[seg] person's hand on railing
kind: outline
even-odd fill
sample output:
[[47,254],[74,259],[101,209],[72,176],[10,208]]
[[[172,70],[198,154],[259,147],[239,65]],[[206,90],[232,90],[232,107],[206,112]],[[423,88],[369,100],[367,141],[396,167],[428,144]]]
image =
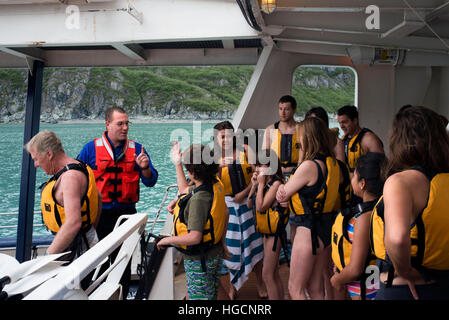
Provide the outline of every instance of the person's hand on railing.
[[177,199],[172,200],[170,203],[169,203],[167,207],[167,211],[171,214],[173,214],[175,207],[176,207]]

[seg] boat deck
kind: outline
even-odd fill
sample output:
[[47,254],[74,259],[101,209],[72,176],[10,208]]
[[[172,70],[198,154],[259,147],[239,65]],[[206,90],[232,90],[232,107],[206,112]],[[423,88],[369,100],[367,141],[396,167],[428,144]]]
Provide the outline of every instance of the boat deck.
[[[257,281],[256,276],[254,272],[252,272],[248,279],[242,287],[237,293],[236,300],[262,300],[258,295],[257,287],[256,285]],[[284,299],[290,299],[288,292],[288,286],[289,268],[286,262],[280,265],[280,275],[282,283],[284,290]]]
[[[254,272],[252,272],[248,279],[236,294],[235,300],[264,300],[259,297],[256,284],[257,282],[256,277]],[[182,272],[177,274],[175,278],[175,300],[181,299],[185,298],[187,294],[185,278],[185,274],[186,273]],[[288,292],[288,285],[289,268],[286,262],[280,265],[280,275],[282,282],[284,290],[284,299],[290,299]],[[219,291],[218,300],[228,300],[230,298],[220,292]]]

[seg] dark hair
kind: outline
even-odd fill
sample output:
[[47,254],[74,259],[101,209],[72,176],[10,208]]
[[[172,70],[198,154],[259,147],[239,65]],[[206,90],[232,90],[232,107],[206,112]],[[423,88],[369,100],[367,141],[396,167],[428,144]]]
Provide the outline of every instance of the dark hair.
[[410,104],[406,104],[408,105],[403,105],[399,110],[398,112],[401,112],[413,106]]
[[338,116],[347,115],[351,121],[355,119],[356,117],[358,120],[358,111],[357,107],[350,105],[346,105],[337,110],[337,114]]
[[445,116],[440,114],[439,117],[440,115],[440,119],[444,128],[445,130],[449,122],[448,118]]
[[[235,130],[231,122],[226,120],[216,124],[213,129],[214,129],[214,147],[218,147],[219,146],[215,144],[217,143],[217,140],[215,140],[215,137],[218,136],[220,130],[231,130],[234,132]],[[233,139],[233,149],[235,150],[237,147],[237,138],[234,134]],[[219,149],[217,150],[221,150],[221,145]],[[216,154],[218,154],[222,151],[218,151],[218,153]]]
[[297,104],[295,98],[290,95],[285,95],[280,98],[278,103],[290,103],[292,108],[292,109],[296,110],[297,106]]
[[[261,149],[257,154],[256,160],[255,162],[255,166],[258,166],[267,165],[265,160],[269,159],[269,161],[268,165],[273,164],[271,163],[276,162],[277,168],[276,173],[270,176],[274,179],[279,180],[283,180],[283,176],[281,163],[279,158],[277,154],[274,150],[270,149]],[[271,165],[270,168],[272,168]]]
[[325,122],[326,126],[329,126],[329,122],[328,115],[326,111],[323,107],[319,106],[315,107],[314,107],[307,111],[305,115],[305,118],[308,118],[314,115],[319,118]]
[[123,113],[121,114],[126,114],[126,112],[123,108],[115,106],[116,107],[111,107],[105,110],[105,121],[111,121],[112,115],[114,112]]
[[226,120],[216,124],[213,129],[220,131],[223,130],[230,129],[234,131],[234,128],[231,122]]
[[[186,170],[190,172],[196,180],[202,181],[204,183],[212,184],[215,179],[217,173],[218,173],[219,166],[214,160],[209,164],[204,161],[205,154],[208,158],[213,160],[213,154],[212,150],[208,147],[200,144],[193,144],[183,152],[183,162]],[[194,160],[199,160],[200,158],[200,163],[198,163]]]
[[366,154],[361,156],[357,161],[355,170],[358,176],[358,181],[361,181],[361,179],[365,179],[368,192],[374,195],[379,198],[383,192],[383,187],[385,180],[383,176],[383,169],[386,163],[386,156],[382,153],[373,152],[369,152]]
[[449,137],[442,123],[441,116],[434,111],[425,107],[418,106],[409,107],[397,113],[394,119],[391,131],[389,148],[390,152],[387,174],[390,175],[417,165],[429,167],[440,172],[449,172]]

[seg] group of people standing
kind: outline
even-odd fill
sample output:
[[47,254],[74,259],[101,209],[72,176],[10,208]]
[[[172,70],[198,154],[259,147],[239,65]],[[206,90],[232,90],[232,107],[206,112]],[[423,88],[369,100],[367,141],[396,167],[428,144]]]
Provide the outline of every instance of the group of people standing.
[[[225,121],[215,125],[214,148],[194,144],[182,153],[176,141],[170,154],[175,165],[179,196],[166,207],[173,216],[173,235],[160,239],[157,244],[159,251],[172,244],[183,253],[189,299],[216,299],[220,292],[232,300],[253,270],[256,274],[258,295],[262,298],[284,299],[284,290],[279,273],[279,258],[282,248],[289,262],[288,292],[290,299],[449,299],[447,288],[449,283],[449,215],[447,211],[449,207],[449,139],[444,118],[426,107],[404,106],[395,116],[390,135],[388,160],[384,154],[383,143],[373,131],[359,126],[357,107],[345,106],[338,110],[338,121],[344,133],[343,139],[338,138],[338,130],[330,129],[326,111],[319,107],[309,110],[303,121],[295,122],[296,102],[292,96],[284,96],[278,101],[279,121],[266,128],[261,150],[257,151],[246,145],[237,146],[231,122]],[[111,108],[106,114],[106,130],[101,138],[96,139],[85,146],[76,161],[65,155],[58,139],[47,131],[41,132],[25,146],[37,165],[53,177],[42,188],[42,212],[47,226],[54,225],[55,238],[47,253],[61,252],[75,243],[85,250],[110,232],[120,214],[134,214],[139,192],[139,179],[147,186],[155,185],[158,175],[142,145],[127,138],[129,124],[126,112],[119,108]],[[287,224],[290,232],[291,255],[288,251]],[[378,272],[370,273],[376,267]]]
[[[188,221],[184,220],[185,232],[198,231],[197,241],[190,243],[191,248],[203,248],[206,252],[219,246],[223,251],[215,251],[213,269],[204,268],[192,278],[190,270],[186,267],[188,294],[202,292],[200,299],[216,299],[219,293],[224,291],[232,299],[251,271],[256,272],[258,296],[263,296],[265,289],[269,299],[285,299],[284,290],[279,273],[279,255],[287,243],[286,226],[290,224],[291,251],[288,282],[288,294],[291,299],[448,299],[449,269],[449,241],[445,231],[449,226],[449,197],[446,190],[449,185],[449,138],[444,117],[425,107],[404,106],[395,116],[391,131],[389,150],[390,158],[385,157],[383,143],[375,133],[359,125],[357,107],[345,106],[338,110],[338,121],[344,133],[343,139],[338,138],[338,131],[328,128],[328,115],[321,107],[310,109],[303,121],[295,122],[296,102],[292,96],[284,96],[279,101],[279,122],[266,128],[262,149],[254,156],[246,145],[240,147],[235,145],[234,127],[226,121],[216,125],[216,150],[208,150],[208,154],[217,153],[220,160],[211,164],[202,163],[203,169],[213,166],[214,192],[209,193],[209,202],[224,198],[226,204],[220,217],[220,240],[216,239],[215,244],[205,248],[205,229],[209,234],[211,224],[193,229]],[[157,245],[161,249],[170,244],[181,244],[181,238],[175,235],[161,240]],[[231,290],[222,279],[225,273],[230,274]],[[177,174],[183,179],[182,160],[177,165]],[[179,146],[175,143],[175,158],[182,159]],[[200,195],[194,191],[199,186],[195,177],[192,198]],[[175,213],[180,202],[174,200],[172,204]],[[207,209],[202,215],[204,221],[209,221]],[[196,175],[186,166],[189,177]],[[189,220],[197,215],[190,209]],[[204,288],[213,288],[207,296]]]
[[[139,200],[140,180],[146,188],[154,186],[158,178],[158,172],[153,166],[148,154],[140,143],[128,139],[129,121],[126,111],[118,106],[105,110],[105,123],[106,129],[101,137],[93,140],[85,145],[75,160],[66,154],[59,138],[52,131],[44,130],[35,135],[25,146],[34,161],[35,167],[40,167],[48,175],[53,176],[41,186],[41,208],[45,226],[56,236],[46,251],[46,255],[70,251],[70,255],[65,255],[58,260],[71,262],[113,231],[117,221],[121,215],[136,213],[136,204]],[[131,260],[127,266],[120,281],[123,298],[128,296],[131,277]],[[108,263],[102,264],[101,273],[113,263],[120,247],[109,256]],[[93,275],[93,272],[80,283],[83,289],[87,288]]]

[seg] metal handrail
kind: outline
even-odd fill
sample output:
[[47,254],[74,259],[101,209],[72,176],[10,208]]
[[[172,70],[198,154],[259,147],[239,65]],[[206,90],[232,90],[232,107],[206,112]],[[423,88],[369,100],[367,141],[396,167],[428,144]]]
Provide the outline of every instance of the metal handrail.
[[[152,223],[150,233],[152,233],[157,222],[158,223],[164,223],[168,220],[158,220],[162,209],[165,202],[168,196],[169,192],[172,188],[177,188],[177,185],[171,185],[167,187],[166,191],[161,203],[158,211],[154,220],[148,220],[147,223],[147,227],[149,223]],[[0,229],[10,229],[17,228],[17,225],[0,225]],[[20,213],[0,213],[0,216],[3,216],[12,215],[16,216]],[[43,224],[33,224],[33,228],[41,227],[45,227],[45,225]]]
[[[17,228],[17,225],[0,225],[0,229],[10,229]],[[16,216],[19,214],[17,213],[0,213],[0,216]],[[44,224],[33,224],[33,228],[38,227],[44,227]]]
[[176,185],[171,185],[167,187],[165,194],[162,200],[161,204],[157,213],[155,219],[151,228],[150,233],[152,233],[155,225],[157,223],[160,213],[165,202],[168,196],[169,190],[176,187],[177,188],[179,187]]
[[[0,226],[0,229],[10,229],[17,228],[17,225],[3,225],[5,226]],[[37,224],[39,225],[33,225],[33,229],[35,227],[43,227],[46,225],[42,224]]]
[[[17,225],[0,225],[0,229],[8,229],[17,228]],[[160,220],[154,219],[156,220],[148,220],[148,223],[162,223],[167,221],[165,220]],[[0,216],[14,215],[18,215],[18,213],[0,213]],[[45,225],[43,224],[33,224],[33,228],[38,227],[45,227]]]
[[[0,229],[10,229],[17,228],[17,225],[0,225]],[[164,223],[168,220],[164,219],[166,220],[148,220],[149,223]],[[43,224],[36,224],[32,226],[34,227],[33,228],[41,227],[45,227],[45,225]]]

